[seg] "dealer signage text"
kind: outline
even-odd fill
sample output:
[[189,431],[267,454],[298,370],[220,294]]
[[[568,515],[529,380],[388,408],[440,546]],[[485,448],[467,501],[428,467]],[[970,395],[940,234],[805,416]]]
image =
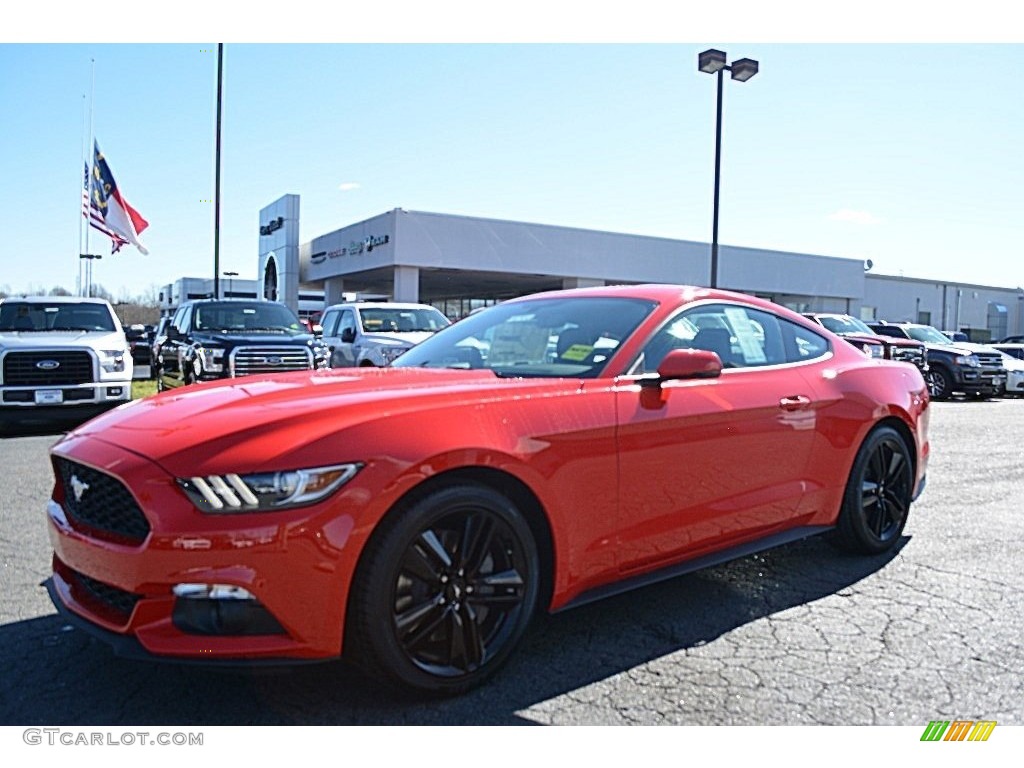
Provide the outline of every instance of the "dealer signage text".
[[329,251],[323,251],[311,254],[310,259],[312,264],[318,264],[322,263],[326,260],[348,255],[357,255],[366,252],[371,252],[376,248],[389,244],[390,240],[389,235],[383,235],[381,236],[369,236],[360,241],[353,241],[346,247]]
[[260,236],[266,236],[270,235],[277,230],[282,228],[284,221],[283,217],[278,217],[275,219],[271,220],[268,224],[260,226]]

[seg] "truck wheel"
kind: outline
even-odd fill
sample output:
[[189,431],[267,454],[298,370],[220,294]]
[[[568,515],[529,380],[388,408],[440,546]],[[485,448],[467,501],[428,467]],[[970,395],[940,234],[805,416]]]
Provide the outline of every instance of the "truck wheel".
[[953,382],[951,377],[944,369],[932,366],[925,376],[926,383],[932,400],[947,400],[951,396],[953,389]]

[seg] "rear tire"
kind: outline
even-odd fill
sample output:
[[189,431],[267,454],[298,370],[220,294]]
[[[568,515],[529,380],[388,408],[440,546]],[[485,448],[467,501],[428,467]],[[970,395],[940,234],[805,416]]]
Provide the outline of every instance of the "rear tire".
[[836,530],[833,537],[834,544],[847,551],[872,555],[883,553],[893,548],[900,537],[906,523],[913,495],[914,474],[910,451],[902,436],[891,426],[879,426],[868,435],[857,454],[846,488]]
[[462,484],[434,491],[404,509],[396,509],[380,525],[368,544],[351,587],[346,638],[347,653],[372,676],[406,689],[437,694],[457,694],[477,686],[494,674],[507,660],[528,625],[538,599],[539,561],[536,545],[526,520],[510,500],[486,486]]

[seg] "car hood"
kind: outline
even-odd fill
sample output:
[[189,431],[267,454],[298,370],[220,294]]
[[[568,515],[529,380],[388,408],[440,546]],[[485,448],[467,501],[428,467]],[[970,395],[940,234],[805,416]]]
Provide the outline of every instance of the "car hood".
[[79,349],[83,348],[121,350],[125,349],[127,344],[123,333],[103,331],[1,331],[0,336],[0,349],[17,350],[70,348]]
[[847,340],[855,340],[879,344],[887,344],[891,346],[910,347],[920,348],[924,346],[923,343],[913,340],[871,333],[856,331],[838,333],[836,334]]
[[309,334],[292,335],[281,333],[253,332],[246,333],[197,332],[193,333],[193,340],[198,343],[213,343],[228,346],[237,346],[249,344],[270,345],[276,344],[297,345],[310,344],[314,339],[313,335]]
[[929,349],[941,351],[951,354],[965,356],[977,353],[988,353],[993,354],[998,351],[986,345],[964,342],[955,342],[947,345],[931,344],[928,345]]
[[[279,461],[330,437],[337,445],[339,431],[377,420],[385,430],[388,419],[396,415],[498,400],[549,396],[578,391],[582,383],[577,379],[500,379],[488,371],[437,369],[384,369],[337,369],[242,377],[237,379],[192,385],[138,400],[93,419],[68,434],[66,442],[86,437],[107,442],[154,460],[174,475],[189,474],[226,463],[236,467],[233,471],[261,471],[280,468]],[[356,446],[353,459],[361,458]]]
[[364,342],[383,342],[388,345],[395,344],[400,344],[410,346],[415,346],[431,336],[434,332],[426,331],[417,331],[413,332],[382,332],[368,333],[363,336]]

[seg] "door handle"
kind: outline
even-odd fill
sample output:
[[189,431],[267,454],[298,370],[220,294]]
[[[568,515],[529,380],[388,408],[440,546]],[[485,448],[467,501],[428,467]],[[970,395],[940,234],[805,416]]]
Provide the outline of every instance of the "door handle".
[[781,409],[788,411],[795,411],[805,409],[810,406],[811,401],[810,398],[802,395],[795,395],[782,398],[779,404]]

